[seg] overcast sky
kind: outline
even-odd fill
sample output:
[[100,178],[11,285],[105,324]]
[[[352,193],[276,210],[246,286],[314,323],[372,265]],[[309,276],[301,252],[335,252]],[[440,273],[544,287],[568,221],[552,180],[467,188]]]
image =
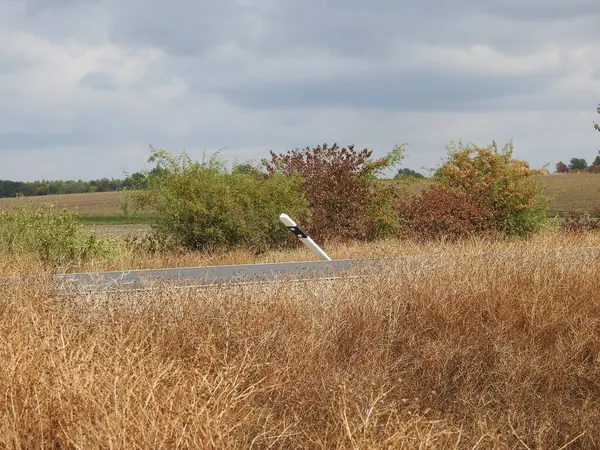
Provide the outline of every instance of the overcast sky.
[[17,180],[122,177],[124,172],[148,167],[149,145],[177,152],[184,149],[199,159],[203,150],[222,148],[225,159],[259,160],[271,150],[280,151],[327,142],[372,149],[381,156],[397,143],[408,142],[409,156],[403,165],[415,169],[437,167],[445,153],[444,143],[461,138],[482,145],[514,139],[516,156],[536,167],[577,156],[592,161],[600,148],[600,134],[592,128],[600,95],[600,5],[599,0],[378,0],[372,2],[353,0],[0,0],[0,178]]

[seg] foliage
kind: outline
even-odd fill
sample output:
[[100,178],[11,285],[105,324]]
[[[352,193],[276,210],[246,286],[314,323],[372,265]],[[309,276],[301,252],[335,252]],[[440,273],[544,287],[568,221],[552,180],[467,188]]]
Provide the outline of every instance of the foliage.
[[205,154],[201,162],[193,161],[184,151],[177,157],[164,150],[155,150],[152,146],[149,162],[155,162],[157,170],[145,173],[148,185],[146,190],[129,193],[127,207],[136,211],[150,207],[156,220],[151,224],[155,240],[147,244],[158,249],[179,247],[191,250],[206,250],[239,246],[247,247],[258,252],[275,247],[297,243],[296,239],[279,221],[279,215],[284,211],[300,223],[306,223],[310,217],[308,206],[298,188],[298,180],[294,177],[277,176],[267,177],[258,173],[246,173],[235,168],[231,171],[226,170],[226,164],[214,154],[208,160]]
[[578,232],[595,231],[600,230],[600,218],[592,218],[589,213],[586,213],[581,216],[571,215],[564,220],[561,224],[561,228],[567,231],[574,232]]
[[0,180],[0,198],[15,197],[20,193],[26,196],[33,196],[99,192],[107,192],[116,191],[127,188],[127,180],[102,178],[100,179],[87,181],[77,180],[53,180],[55,181],[44,180],[29,182],[25,182],[5,180]]
[[[594,122],[594,128],[599,131],[600,131],[600,124]],[[597,113],[600,114],[600,104],[598,104],[597,109]]]
[[295,149],[284,153],[277,154],[271,151],[271,161],[262,160],[270,176],[281,174],[288,176],[298,175],[302,180],[300,186],[308,201],[313,214],[313,219],[310,229],[311,235],[319,241],[357,239],[371,239],[392,233],[399,225],[397,217],[393,213],[392,202],[395,194],[392,187],[384,193],[375,188],[376,177],[384,171],[399,164],[405,158],[405,145],[398,145],[384,157],[375,160],[371,159],[373,151],[366,148],[358,152],[352,144],[347,148],[341,148],[335,143],[332,147],[325,144],[313,148]]
[[98,192],[111,192],[125,190],[144,189],[148,186],[143,172],[135,172],[124,179],[104,178],[86,181],[81,180],[41,180],[29,182],[14,181],[8,180],[0,180],[0,198],[15,197],[20,193],[27,197],[34,196],[55,195]]
[[252,174],[256,175],[260,174],[260,169],[252,164],[250,163],[239,163],[235,162],[233,166],[232,171],[234,174]]
[[148,185],[148,175],[152,175],[156,178],[158,178],[165,173],[165,168],[158,166],[149,171],[149,173],[143,172],[136,172],[128,176],[123,180],[122,187],[125,190],[142,190],[147,189]]
[[595,158],[592,164],[592,166],[600,166],[600,151],[599,149],[598,154]]
[[49,204],[39,209],[29,205],[14,205],[0,212],[0,252],[10,254],[33,254],[43,263],[48,266],[61,267],[76,265],[95,258],[106,256],[110,253],[111,249],[108,241],[99,239],[94,233],[86,233],[77,219],[77,213],[67,210],[57,211],[53,205]]
[[549,175],[549,172],[547,168],[543,167],[541,168],[536,168],[531,170],[537,175]]
[[575,157],[570,160],[569,169],[572,170],[583,170],[587,168],[588,166],[587,161],[583,158],[575,158]]
[[173,245],[173,241],[165,236],[161,236],[156,234],[149,234],[135,235],[131,234],[126,236],[124,240],[125,248],[136,256],[143,255],[141,256],[158,254],[166,252],[172,249]]
[[147,181],[146,176],[140,172],[136,172],[127,176],[123,182],[123,188],[130,190],[143,189],[147,188]]
[[406,168],[402,168],[397,171],[397,173],[394,177],[395,179],[403,177],[411,177],[419,179],[424,179],[425,177],[424,175],[412,169]]
[[600,164],[596,164],[598,165],[593,165],[584,170],[585,173],[594,174],[600,174]]
[[561,173],[566,173],[569,171],[569,167],[562,161],[559,161],[556,165],[556,172]]
[[542,195],[543,188],[537,182],[535,171],[531,170],[528,163],[513,158],[513,146],[511,141],[499,149],[495,141],[485,149],[471,144],[465,145],[460,141],[451,143],[447,146],[448,157],[444,164],[436,171],[434,180],[449,189],[464,193],[490,205],[494,211],[494,222],[493,229],[508,236],[523,236],[535,231],[539,228],[546,218],[548,199]]
[[402,199],[398,204],[398,209],[401,213],[406,230],[410,237],[417,240],[426,240],[442,238],[452,240],[463,237],[488,233],[493,229],[495,214],[493,207],[485,202],[485,198],[481,199],[467,192],[450,189],[439,184],[428,188],[419,194],[406,199]]

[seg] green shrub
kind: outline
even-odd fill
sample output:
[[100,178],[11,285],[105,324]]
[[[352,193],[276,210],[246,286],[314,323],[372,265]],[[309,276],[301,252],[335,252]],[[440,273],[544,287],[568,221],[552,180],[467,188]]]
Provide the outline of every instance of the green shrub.
[[341,148],[336,144],[330,146],[324,144],[313,148],[297,149],[278,154],[271,152],[271,159],[262,161],[271,176],[282,174],[288,176],[298,176],[302,179],[300,186],[308,201],[313,214],[313,220],[308,230],[313,238],[322,242],[328,240],[368,240],[386,236],[398,229],[398,218],[393,212],[392,205],[395,193],[392,186],[384,192],[376,186],[377,174],[400,163],[405,156],[404,146],[399,145],[383,158],[372,160],[372,150],[365,149],[358,151],[352,146]]
[[494,212],[494,229],[508,236],[524,236],[538,230],[546,220],[548,200],[542,193],[543,187],[538,184],[535,171],[530,168],[527,162],[512,158],[513,148],[511,141],[500,149],[495,142],[485,148],[464,144],[460,141],[451,143],[448,147],[449,156],[445,163],[437,170],[434,176],[435,181],[448,189],[463,193],[491,205]]
[[30,254],[36,256],[45,266],[63,267],[80,264],[95,258],[108,256],[112,250],[108,241],[99,239],[95,233],[86,233],[77,219],[77,213],[65,209],[59,212],[53,205],[49,204],[42,207],[35,207],[31,205],[14,205],[0,212],[0,252],[7,254]]
[[209,159],[203,158],[201,162],[191,160],[184,151],[177,157],[164,150],[156,150],[151,147],[150,162],[157,162],[157,170],[146,173],[147,190],[129,193],[129,205],[136,211],[150,207],[156,220],[151,224],[153,236],[147,243],[154,250],[180,248],[191,250],[207,250],[240,246],[259,252],[269,249],[297,243],[297,239],[279,222],[279,214],[286,213],[303,225],[310,219],[310,211],[306,201],[298,188],[298,179],[282,176],[267,177],[258,170],[251,170],[246,166],[227,170],[225,162],[218,159],[216,154]]

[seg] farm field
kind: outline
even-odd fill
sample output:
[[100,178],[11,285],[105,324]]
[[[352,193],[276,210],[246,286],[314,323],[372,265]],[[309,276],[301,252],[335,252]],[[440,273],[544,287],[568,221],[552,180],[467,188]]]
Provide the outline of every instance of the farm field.
[[554,174],[552,175],[543,175],[538,177],[540,183],[546,187],[545,192],[548,195],[554,197],[550,206],[551,213],[563,216],[570,213],[580,214],[586,212],[593,216],[600,216],[600,174],[572,174],[560,175]]
[[[177,289],[166,286],[150,292],[90,295],[66,302],[43,284],[24,281],[3,282],[0,321],[0,378],[4,414],[0,415],[0,447],[97,448],[299,448],[326,449],[365,448],[595,448],[600,439],[598,397],[600,317],[596,294],[600,289],[600,261],[597,256],[548,250],[600,245],[599,234],[570,235],[557,233],[521,241],[470,241],[459,244],[420,245],[393,241],[370,244],[330,246],[333,256],[377,256],[391,253],[433,255],[439,263],[409,270],[399,265],[373,278],[221,288],[217,290]],[[0,258],[0,274],[28,271],[25,260]],[[482,264],[472,256],[492,251],[512,252],[513,256]],[[220,261],[249,262],[258,258],[239,252],[222,253]],[[280,259],[305,256],[300,249],[298,254],[271,253],[267,258]]]
[[118,215],[122,214],[120,207],[120,202],[124,201],[125,192],[102,192],[98,193],[70,194],[56,195],[36,196],[20,198],[4,198],[0,199],[0,208],[4,208],[13,204],[26,203],[30,203],[41,206],[48,203],[52,203],[61,209],[65,208],[76,211],[83,216],[105,216]]
[[94,231],[100,236],[111,236],[119,238],[132,234],[146,233],[149,229],[149,224],[152,216],[125,216],[120,206],[124,200],[126,192],[103,192],[101,193],[69,194],[59,195],[35,196],[23,198],[0,198],[0,210],[14,204],[31,204],[39,206],[51,203],[60,209],[65,208],[79,213],[81,221],[87,230]]

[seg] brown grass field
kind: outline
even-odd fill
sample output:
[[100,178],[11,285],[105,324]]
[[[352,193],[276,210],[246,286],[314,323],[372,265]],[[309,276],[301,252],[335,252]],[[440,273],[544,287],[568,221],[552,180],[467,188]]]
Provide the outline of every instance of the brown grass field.
[[[60,298],[42,283],[0,279],[0,448],[123,449],[275,449],[421,449],[596,448],[600,447],[600,257],[571,250],[600,245],[600,234],[539,234],[526,241],[496,241],[474,240],[456,244],[415,244],[397,241],[358,245],[332,246],[327,250],[336,258],[426,254],[434,259],[423,264],[394,266],[372,278],[183,290],[167,286],[150,292],[90,295],[77,298]],[[180,266],[201,262],[234,263],[312,258],[302,250],[286,253],[276,252],[257,258],[243,252],[185,256],[177,261]],[[0,275],[37,272],[39,268],[25,260],[1,257]],[[175,260],[138,261],[135,267],[172,266]],[[512,252],[512,256],[490,259],[472,258],[488,252]]]
[[547,175],[538,177],[540,183],[546,187],[545,192],[548,195],[554,197],[551,203],[550,208],[551,212],[563,216],[571,213],[580,214],[586,212],[594,216],[600,216],[600,174],[594,174],[574,173],[576,174],[558,175]]
[[41,206],[48,203],[52,203],[61,209],[65,208],[71,210],[75,210],[82,215],[113,215],[122,214],[119,204],[124,198],[125,192],[102,192],[100,193],[70,194],[39,196],[20,198],[4,198],[0,199],[0,209],[5,208],[13,204],[17,204],[30,203]]

